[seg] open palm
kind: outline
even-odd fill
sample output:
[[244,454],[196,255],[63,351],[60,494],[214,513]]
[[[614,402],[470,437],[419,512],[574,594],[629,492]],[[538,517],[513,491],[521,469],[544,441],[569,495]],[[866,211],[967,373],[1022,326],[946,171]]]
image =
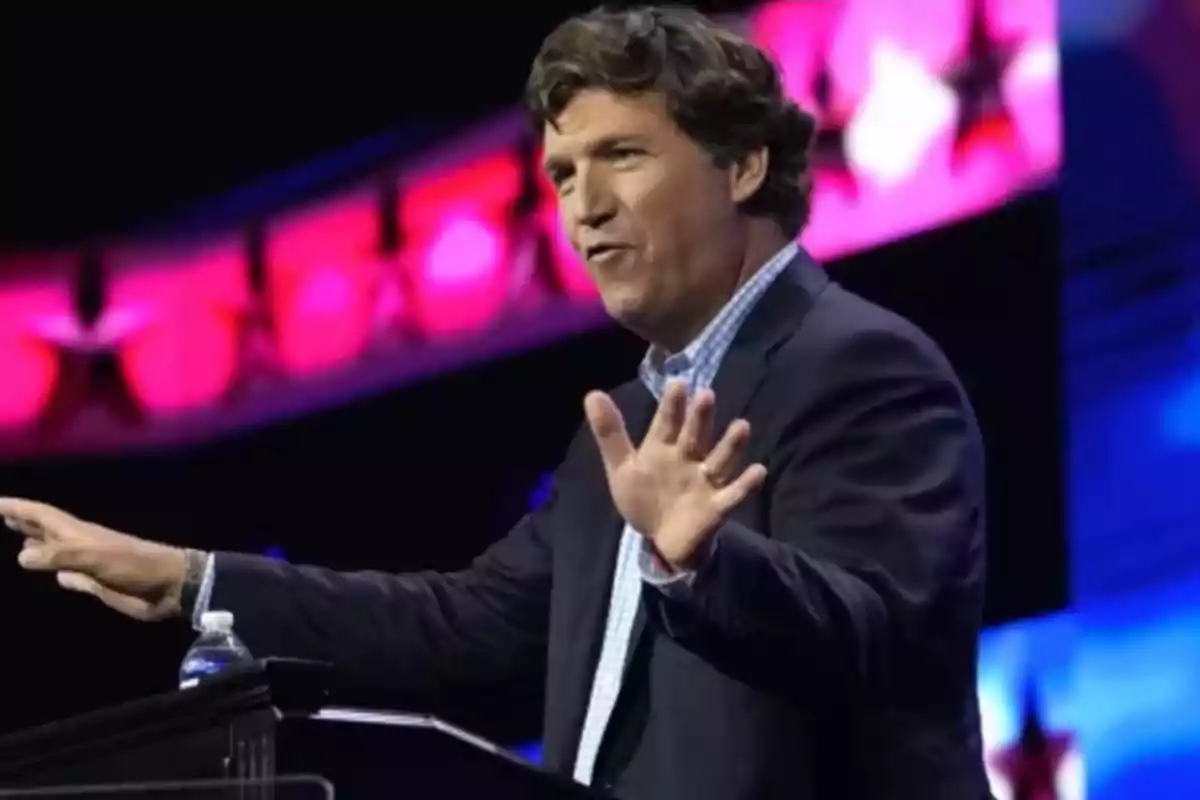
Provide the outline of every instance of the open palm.
[[669,382],[644,440],[636,448],[631,441],[619,409],[607,394],[592,391],[585,399],[585,411],[601,455],[614,504],[629,525],[650,541],[660,557],[675,568],[684,568],[730,512],[765,480],[766,469],[755,463],[737,471],[749,434],[749,424],[743,420],[734,420],[717,443],[710,446],[715,398],[710,390],[699,391],[689,406],[684,383],[674,380]]

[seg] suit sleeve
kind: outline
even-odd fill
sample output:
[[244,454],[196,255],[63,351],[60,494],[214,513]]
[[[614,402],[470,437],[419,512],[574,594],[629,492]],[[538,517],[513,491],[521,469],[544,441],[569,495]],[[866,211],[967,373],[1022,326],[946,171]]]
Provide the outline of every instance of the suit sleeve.
[[256,556],[223,552],[215,554],[210,608],[234,611],[236,630],[256,657],[284,656],[328,661],[359,683],[404,691],[421,691],[521,677],[544,664],[551,585],[553,535],[560,505],[565,463],[557,473],[549,499],[461,572],[392,574],[375,571],[341,572],[314,566],[296,566]]
[[[804,686],[849,690],[856,696],[887,691],[906,655],[921,646],[922,637],[959,637],[976,632],[983,577],[982,536],[983,493],[981,447],[973,416],[950,368],[930,342],[894,331],[857,335],[837,349],[808,378],[815,394],[794,417],[770,461],[764,493],[769,531],[758,531],[731,519],[717,531],[713,550],[686,593],[646,592],[647,601],[666,633],[721,669],[765,690],[790,692]],[[960,595],[962,631],[929,628],[930,613],[951,585]]]

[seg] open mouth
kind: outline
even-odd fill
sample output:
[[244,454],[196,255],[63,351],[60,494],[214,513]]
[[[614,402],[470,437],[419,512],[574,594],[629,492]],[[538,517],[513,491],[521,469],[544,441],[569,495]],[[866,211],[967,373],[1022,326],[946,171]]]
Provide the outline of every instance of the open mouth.
[[586,259],[590,260],[604,257],[611,253],[624,249],[623,245],[611,244],[598,244],[586,248],[584,254]]

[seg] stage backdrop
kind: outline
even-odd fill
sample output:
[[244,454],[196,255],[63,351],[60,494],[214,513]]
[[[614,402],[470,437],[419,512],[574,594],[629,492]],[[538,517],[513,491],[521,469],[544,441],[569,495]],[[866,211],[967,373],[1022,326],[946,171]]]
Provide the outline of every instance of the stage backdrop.
[[[53,64],[110,63],[108,48],[124,52],[118,63],[154,61],[157,74],[189,59],[166,44],[187,40],[197,52],[234,49],[246,69],[190,70],[165,104],[147,92],[147,114],[98,113],[106,157],[119,142],[144,142],[156,115],[175,114],[180,127],[142,167],[79,157],[75,138],[55,181],[37,182],[52,157],[31,138],[17,173],[26,184],[23,249],[0,264],[0,354],[9,383],[0,404],[0,491],[38,496],[132,532],[198,546],[242,549],[340,567],[451,568],[465,564],[529,507],[578,423],[583,392],[629,379],[644,345],[602,323],[591,288],[562,244],[536,163],[536,143],[510,113],[431,150],[411,124],[164,227],[132,224],[129,210],[183,203],[185,175],[201,195],[237,171],[208,154],[212,174],[188,166],[187,150],[217,139],[231,153],[243,139],[219,139],[227,124],[292,142],[259,156],[264,167],[331,132],[338,116],[404,104],[432,111],[431,93],[404,89],[396,60],[367,63],[375,33],[358,39],[336,26],[300,49],[324,52],[339,102],[314,91],[312,68],[298,69],[285,94],[309,104],[280,125],[287,102],[254,103],[300,40],[253,28],[234,36],[164,29],[152,60],[128,55],[151,31],[42,37],[69,46]],[[821,117],[813,223],[803,240],[846,285],[911,317],[942,343],[967,383],[989,443],[992,538],[989,623],[1059,608],[1065,599],[1057,369],[1058,251],[1056,195],[1036,190],[1052,182],[1060,155],[1057,69],[1051,4],[1000,0],[938,0],[912,16],[903,3],[855,0],[839,3],[766,3],[731,21],[769,48],[783,64],[789,91]],[[8,567],[0,595],[22,609],[11,634],[23,647],[6,665],[13,690],[0,724],[9,728],[171,685],[189,634],[181,626],[138,626]],[[444,699],[390,698],[397,705],[424,703],[504,741],[520,742],[537,732],[537,675],[527,686]],[[986,712],[997,759],[1014,742],[1015,694],[991,672]],[[42,68],[52,89],[64,89],[87,70]],[[487,36],[455,41],[492,64]],[[223,118],[182,113],[193,108],[223,108]],[[223,73],[226,89],[202,88]],[[212,105],[232,92],[241,105]]]

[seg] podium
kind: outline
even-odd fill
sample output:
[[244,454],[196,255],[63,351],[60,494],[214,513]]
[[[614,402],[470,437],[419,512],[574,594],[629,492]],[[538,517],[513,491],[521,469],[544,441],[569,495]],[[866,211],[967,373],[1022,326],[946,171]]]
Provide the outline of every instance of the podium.
[[322,786],[339,800],[382,798],[487,798],[491,800],[566,800],[604,796],[563,777],[543,771],[494,744],[432,716],[330,705],[331,670],[327,664],[268,658],[208,680],[193,688],[154,696],[45,725],[0,738],[0,797],[130,797],[230,797],[283,800],[323,796]]

